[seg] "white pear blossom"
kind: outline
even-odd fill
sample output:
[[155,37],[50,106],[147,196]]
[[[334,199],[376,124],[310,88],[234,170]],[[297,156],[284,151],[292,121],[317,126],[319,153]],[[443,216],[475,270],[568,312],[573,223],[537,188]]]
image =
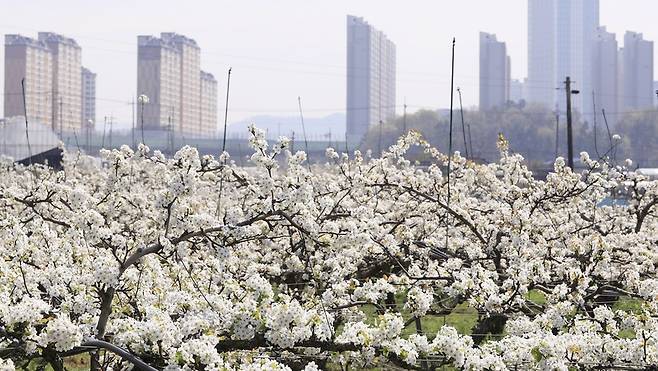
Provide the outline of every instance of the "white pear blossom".
[[[27,357],[53,362],[64,354],[90,351],[84,340],[102,339],[166,370],[317,370],[329,364],[351,369],[431,366],[478,370],[630,368],[644,369],[658,363],[658,182],[634,170],[632,160],[618,165],[580,153],[583,170],[567,168],[565,158],[557,158],[547,179],[537,179],[503,137],[499,138],[500,160],[483,166],[452,153],[450,178],[444,169],[449,157],[425,141],[418,132],[410,131],[376,159],[370,151],[339,154],[335,149],[326,149],[327,163],[306,167],[307,153],[291,153],[287,137],[269,145],[262,130],[250,126],[251,163],[239,168],[227,153],[202,157],[195,148],[184,146],[171,158],[142,144],[134,151],[127,146],[101,152],[102,167],[86,156],[65,152],[62,170],[0,162],[0,349],[13,348],[0,359],[0,370],[22,366]],[[459,331],[450,325],[452,316],[464,316],[476,325]],[[117,355],[105,352],[108,369],[126,368]],[[420,157],[432,163],[428,167],[415,164]],[[625,203],[607,202],[622,195]]]

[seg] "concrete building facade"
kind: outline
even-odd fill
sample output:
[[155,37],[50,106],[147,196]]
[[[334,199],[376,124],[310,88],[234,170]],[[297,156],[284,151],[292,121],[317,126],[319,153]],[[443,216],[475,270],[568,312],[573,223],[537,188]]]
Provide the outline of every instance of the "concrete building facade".
[[[593,112],[591,95],[593,90],[592,72],[592,53],[599,25],[599,0],[557,0],[557,48],[556,79],[558,83],[564,82],[566,76],[570,76],[573,83],[572,89],[580,90],[581,94],[572,96],[574,109],[579,111],[583,115],[583,119],[591,122]],[[558,93],[557,101],[560,111],[566,110],[566,101],[563,91]],[[560,87],[565,86],[561,83]]]
[[139,126],[143,125],[145,130],[167,130],[181,122],[180,115],[181,94],[180,89],[180,69],[181,59],[177,49],[173,46],[159,38],[151,36],[138,36],[138,65],[137,96],[144,95],[148,97],[148,103],[138,105],[140,121]]
[[81,49],[75,40],[55,33],[39,31],[37,39],[16,35],[5,35],[5,117],[25,116],[22,92],[21,81],[24,77],[28,120],[42,123],[49,126],[57,133],[79,131],[82,127],[82,82]]
[[556,30],[557,24],[555,18],[555,0],[528,0],[528,76],[526,88],[528,102],[543,104],[548,107],[554,107],[556,99]]
[[200,131],[204,136],[209,137],[215,136],[217,134],[218,112],[217,97],[218,99],[218,85],[217,81],[212,74],[202,71],[201,72],[201,99],[200,120],[201,124]]
[[507,55],[506,44],[497,40],[496,35],[483,32],[480,32],[479,45],[479,109],[485,111],[500,107],[504,107],[510,99],[510,75],[511,65],[509,56]]
[[81,75],[82,93],[81,105],[82,123],[85,127],[90,126],[96,123],[96,74],[83,66]]
[[200,67],[200,48],[194,40],[175,33],[161,33],[160,37],[148,36],[138,36],[138,70],[137,95],[146,95],[149,99],[149,103],[143,105],[144,126],[146,130],[172,130],[189,136],[206,136],[210,133],[214,133],[216,129],[208,129],[209,122],[203,123],[202,114],[203,107],[202,98],[202,75]]
[[[603,123],[602,109],[608,112],[613,113],[618,112],[618,103],[619,95],[618,76],[619,72],[618,61],[618,44],[614,33],[607,32],[606,27],[598,27],[595,42],[592,49],[592,70],[593,96],[589,97],[593,99],[592,110],[596,109],[596,117],[599,122]],[[618,114],[606,115],[609,124],[614,125]]]
[[528,102],[541,103],[550,108],[557,106],[562,112],[565,108],[564,92],[557,91],[556,88],[563,88],[565,77],[570,76],[573,83],[573,89],[579,89],[583,94],[573,96],[573,107],[586,116],[592,114],[592,104],[591,93],[593,89],[592,74],[592,56],[599,20],[599,0],[528,0],[528,87]]
[[518,104],[526,101],[526,94],[527,96],[526,89],[527,79],[521,80],[517,79],[513,79],[510,81],[509,100]]
[[347,141],[353,146],[359,144],[371,126],[394,119],[395,115],[396,95],[396,48],[394,43],[387,38],[385,34],[367,23],[363,18],[347,15],[347,78],[346,131]]
[[82,126],[81,117],[82,112],[81,105],[82,88],[81,79],[81,49],[75,40],[61,35],[49,32],[38,32],[38,40],[46,44],[52,55],[53,72],[52,79],[52,116],[53,114],[52,124],[53,130],[59,133],[80,130]]
[[654,49],[652,41],[644,40],[643,35],[635,32],[627,31],[624,36],[624,46],[620,53],[621,60],[621,72],[620,77],[621,85],[621,102],[620,107],[622,111],[636,110],[650,108],[653,104],[654,92],[653,85],[654,77],[653,68],[654,62],[653,51]]
[[179,132],[186,133],[193,135],[203,135],[195,128],[199,128],[201,115],[201,107],[200,48],[194,40],[175,33],[162,33],[161,36],[163,42],[173,45],[178,52],[180,57],[180,65],[179,69],[180,77],[179,81],[180,85],[180,100],[178,109],[180,113],[180,117],[177,128]]
[[[53,123],[52,84],[53,80],[53,71],[52,54],[44,42],[19,35],[5,35],[5,67],[4,90],[4,116],[8,118],[16,116],[27,116],[29,121],[41,123],[50,127]],[[22,81],[24,77],[26,110],[23,100],[22,89]]]

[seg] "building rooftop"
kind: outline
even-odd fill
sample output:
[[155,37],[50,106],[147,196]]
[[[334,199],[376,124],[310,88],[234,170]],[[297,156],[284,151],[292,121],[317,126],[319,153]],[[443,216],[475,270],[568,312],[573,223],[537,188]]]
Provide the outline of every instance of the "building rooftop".
[[80,47],[78,43],[74,39],[58,34],[50,32],[39,32],[38,37],[39,41],[46,43],[59,43],[72,46],[79,49]]
[[496,34],[480,31],[480,40],[483,41],[488,40],[494,42],[498,42]]
[[96,73],[95,73],[83,66],[81,70],[82,70],[82,74],[87,75],[97,76],[96,75]]
[[183,35],[178,34],[174,33],[162,33],[160,38],[150,35],[138,35],[138,46],[143,47],[153,46],[156,47],[162,47],[171,49],[176,50],[180,49],[180,45],[187,45],[199,49],[199,47],[196,42],[196,41]]
[[11,46],[15,45],[28,46],[38,48],[46,50],[50,50],[49,49],[46,44],[42,41],[31,38],[17,34],[5,34],[5,46]]
[[177,44],[184,44],[198,48],[200,48],[199,47],[195,40],[187,37],[183,35],[171,32],[164,32],[162,33],[161,34],[161,39],[170,42]]
[[208,80],[216,81],[216,80],[213,74],[204,71],[200,71],[200,73],[201,79]]
[[394,45],[384,32],[379,30],[365,21],[363,17],[359,17],[351,15],[346,15],[347,19],[348,27],[352,26],[357,27],[363,27],[367,29],[371,32],[376,33],[386,40],[391,42]]
[[354,23],[361,23],[365,25],[369,25],[367,21],[365,21],[363,17],[359,17],[351,15],[347,15],[347,17],[348,21],[352,21]]

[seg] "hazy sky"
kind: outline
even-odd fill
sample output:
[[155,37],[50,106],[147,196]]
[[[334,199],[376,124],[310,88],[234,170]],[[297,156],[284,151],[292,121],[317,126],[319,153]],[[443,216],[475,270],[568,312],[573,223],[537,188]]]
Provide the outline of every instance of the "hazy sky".
[[[457,38],[456,67],[456,85],[462,88],[465,106],[477,105],[478,89],[478,31],[496,33],[499,40],[506,42],[512,62],[512,77],[519,78],[526,76],[527,45],[526,34],[527,0],[391,1],[385,0],[241,0],[229,1],[117,0],[104,2],[83,0],[2,0],[1,34],[17,33],[36,38],[37,31],[52,31],[75,38],[82,47],[83,65],[97,73],[97,115],[100,122],[105,114],[116,116],[115,121],[130,122],[131,112],[129,103],[136,90],[137,34],[158,34],[163,31],[177,32],[195,39],[200,46],[202,68],[214,74],[219,82],[219,120],[223,121],[224,100],[227,68],[233,66],[229,122],[260,114],[290,115],[297,113],[297,96],[301,96],[306,116],[320,116],[345,109],[346,14],[361,16],[386,34],[397,46],[397,101],[400,106],[405,98],[411,112],[421,107],[434,108],[449,106],[450,48],[452,36]],[[643,32],[648,40],[658,40],[658,29],[655,25],[658,3],[654,0],[601,0],[601,24],[616,34],[621,47],[624,30]],[[4,61],[4,51],[2,47],[0,59]]]

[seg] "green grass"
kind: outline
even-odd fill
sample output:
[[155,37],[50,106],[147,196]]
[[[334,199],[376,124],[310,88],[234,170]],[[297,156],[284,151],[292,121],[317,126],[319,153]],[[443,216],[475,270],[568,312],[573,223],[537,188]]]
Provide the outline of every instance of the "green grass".
[[[620,297],[613,305],[612,310],[620,310],[628,313],[639,314],[642,312],[642,308],[644,301],[635,298],[627,297]],[[618,334],[619,337],[625,339],[632,339],[636,338],[636,334],[634,330],[630,329],[622,329]]]
[[[472,308],[466,303],[462,303],[456,307],[450,314],[444,316],[434,315],[426,315],[421,320],[421,328],[423,333],[425,333],[429,340],[432,340],[443,325],[455,327],[460,334],[471,335],[472,329],[476,324],[478,316],[476,309]],[[366,317],[365,323],[373,326],[378,323],[380,315],[377,310],[377,307],[373,305],[365,305],[360,308]],[[408,336],[417,332],[415,322],[412,322],[402,330],[402,338],[408,338]],[[407,309],[402,308],[400,312],[405,323],[413,318]],[[398,294],[396,297],[396,303],[402,307],[406,298],[405,294]],[[339,327],[336,332],[340,332],[343,328]]]
[[[89,355],[84,354],[82,355],[68,357],[64,359],[64,366],[65,370],[72,371],[84,371],[89,370]],[[25,367],[20,367],[16,365],[16,370],[27,371],[37,371],[42,365],[42,359],[34,359]],[[53,369],[48,363],[43,370],[47,371],[53,371]]]
[[544,293],[538,290],[530,290],[525,296],[526,299],[538,305],[544,305],[546,302],[546,298]]
[[642,305],[645,303],[642,300],[629,297],[620,297],[614,304],[612,308],[614,310],[619,310],[630,313],[636,314],[640,314],[642,311]]
[[[477,310],[466,303],[461,303],[449,314],[444,316],[430,315],[424,316],[421,320],[422,332],[426,334],[429,340],[432,340],[441,327],[446,325],[454,327],[461,335],[471,335],[473,327],[477,324],[478,316]],[[641,313],[643,301],[628,297],[622,297],[613,305],[612,310],[620,310],[631,313]],[[89,370],[89,355],[80,355],[80,356],[70,357],[65,360],[65,369],[72,371]],[[360,308],[366,316],[366,323],[373,326],[378,323],[380,316],[375,305],[365,305]],[[538,305],[543,305],[547,302],[545,295],[537,290],[531,290],[525,295],[526,299]],[[402,332],[402,337],[407,339],[409,335],[416,333],[415,323],[411,322]],[[631,330],[622,330],[618,335],[623,338],[635,338],[635,333]],[[396,303],[402,308],[407,293],[398,293],[396,297]],[[27,371],[36,371],[40,363],[35,360],[26,368],[16,368]],[[401,308],[400,312],[405,322],[411,319],[409,311]],[[340,370],[340,366],[333,364],[327,364],[327,370]],[[455,370],[450,366],[438,367],[438,370]],[[381,368],[372,368],[366,369],[372,371],[390,369],[385,366]],[[342,325],[336,329],[339,334],[342,330]],[[49,365],[44,370],[53,371]]]

